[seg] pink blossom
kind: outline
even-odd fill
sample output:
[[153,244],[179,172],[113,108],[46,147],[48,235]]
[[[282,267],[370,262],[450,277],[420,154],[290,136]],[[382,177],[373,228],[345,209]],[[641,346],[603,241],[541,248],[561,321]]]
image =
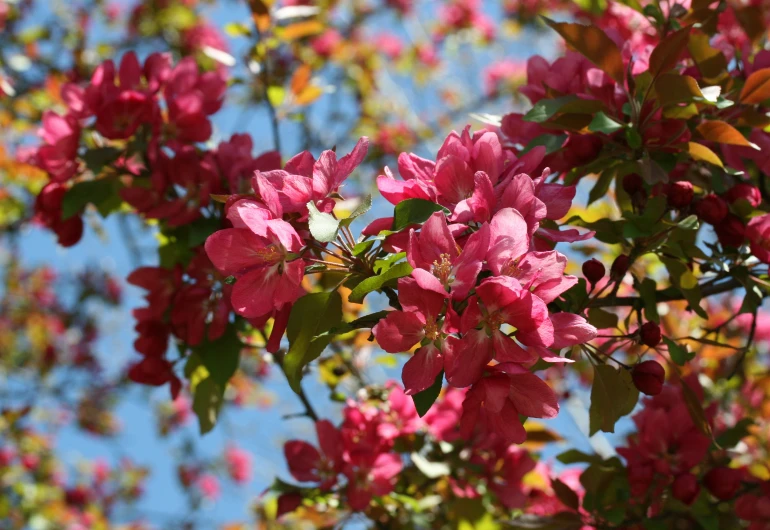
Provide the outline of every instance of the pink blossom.
[[459,300],[465,298],[470,290],[475,284],[489,245],[489,226],[485,224],[478,231],[471,234],[463,249],[459,248],[447,225],[445,216],[440,212],[436,212],[425,223],[418,234],[411,229],[406,257],[413,268],[412,276],[420,287]]
[[211,501],[218,499],[221,493],[220,485],[218,480],[213,474],[205,473],[199,477],[196,484],[197,488],[204,499]]
[[446,325],[442,319],[444,308],[445,295],[421,288],[414,278],[401,278],[398,285],[399,299],[404,311],[392,311],[375,325],[372,331],[380,346],[387,352],[394,353],[408,351],[417,344],[424,343],[404,366],[402,376],[407,395],[415,394],[431,386],[439,372],[443,369],[443,358],[441,350],[441,343],[446,334]]
[[248,318],[260,317],[295,301],[303,291],[300,285],[304,274],[304,261],[292,255],[302,248],[302,240],[290,224],[280,219],[275,219],[270,212],[257,202],[248,200],[240,200],[229,209],[228,218],[233,224],[234,228],[217,231],[206,240],[205,249],[210,260],[219,271],[226,276],[233,275],[238,279],[232,289],[231,303],[235,312]]
[[316,430],[321,451],[306,442],[296,440],[287,442],[284,447],[284,453],[291,473],[294,478],[302,482],[317,482],[322,490],[329,490],[337,481],[337,476],[341,469],[343,445],[339,431],[327,420],[316,421]]
[[230,477],[237,483],[241,484],[249,482],[251,478],[252,466],[252,457],[250,453],[234,445],[229,445],[225,451],[225,459]]
[[749,222],[746,229],[746,235],[750,242],[750,246],[752,254],[764,263],[770,263],[770,213],[753,218]]

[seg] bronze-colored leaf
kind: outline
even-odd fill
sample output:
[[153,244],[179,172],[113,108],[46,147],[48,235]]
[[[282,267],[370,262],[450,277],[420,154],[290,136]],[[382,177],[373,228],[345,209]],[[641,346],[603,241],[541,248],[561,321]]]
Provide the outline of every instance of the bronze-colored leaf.
[[756,149],[760,149],[757,145],[750,142],[736,129],[727,123],[719,120],[703,121],[696,129],[705,140],[723,144],[750,147]]
[[290,83],[291,92],[295,97],[299,94],[307,87],[312,75],[312,70],[308,65],[303,64],[297,68],[292,76]]
[[740,102],[746,104],[753,104],[760,103],[770,98],[770,68],[763,68],[752,73],[747,79],[741,91],[740,98]]
[[615,42],[606,35],[602,29],[592,25],[588,26],[575,23],[558,23],[544,17],[547,24],[561,35],[570,46],[583,55],[621,85],[624,79],[624,65],[621,53]]
[[727,60],[722,52],[709,44],[709,36],[699,31],[693,31],[689,37],[688,49],[695,62],[696,66],[703,77],[710,82],[717,83],[728,76],[727,67],[728,65]]
[[677,64],[689,41],[689,35],[691,30],[691,26],[687,26],[670,34],[659,43],[653,51],[649,60],[649,69],[653,76],[657,76],[670,70]]
[[696,80],[692,77],[675,73],[667,73],[659,76],[655,82],[655,89],[658,101],[663,106],[693,101],[696,98],[705,98]]

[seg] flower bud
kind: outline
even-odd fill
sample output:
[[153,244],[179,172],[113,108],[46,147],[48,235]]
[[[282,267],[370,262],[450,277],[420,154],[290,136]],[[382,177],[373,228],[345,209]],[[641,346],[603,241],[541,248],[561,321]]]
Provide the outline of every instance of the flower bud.
[[684,181],[671,183],[668,188],[668,203],[671,207],[679,209],[686,208],[692,202],[693,196],[693,186],[690,182]]
[[727,500],[733,498],[740,487],[743,473],[741,470],[724,467],[717,467],[710,470],[703,478],[704,485],[713,496],[721,500]]
[[83,234],[84,226],[82,219],[78,214],[66,220],[60,222],[53,226],[53,230],[55,231],[59,245],[66,247],[70,247],[79,242]]
[[653,396],[661,392],[665,379],[665,371],[663,367],[655,361],[646,361],[634,366],[632,373],[632,379],[635,386],[642,393]]
[[278,497],[277,504],[278,504],[276,517],[280,518],[281,516],[294,511],[302,504],[302,498],[299,493],[291,492],[282,494]]
[[714,227],[715,231],[720,243],[724,246],[738,248],[745,242],[745,236],[746,228],[740,218],[730,213],[724,220]]
[[638,192],[644,192],[643,181],[642,177],[639,174],[633,173],[624,176],[622,182],[622,186],[625,192],[629,195],[633,197],[634,194]]
[[672,485],[672,494],[674,498],[685,504],[689,505],[693,503],[699,493],[700,489],[697,479],[692,473],[685,473],[678,476],[674,481]]
[[720,197],[712,193],[707,195],[695,204],[695,211],[699,218],[708,223],[715,225],[723,220],[729,212],[727,203]]
[[583,263],[582,268],[583,275],[590,284],[594,285],[604,277],[606,270],[604,265],[596,259],[593,258]]
[[640,336],[641,342],[649,347],[653,348],[659,344],[661,340],[661,333],[659,325],[654,322],[648,321],[640,327]]
[[610,278],[615,281],[621,280],[628,270],[630,264],[628,255],[619,255],[614,261],[611,267],[610,272]]
[[727,191],[724,195],[724,198],[731,204],[732,204],[741,199],[746,200],[752,207],[756,208],[760,204],[762,199],[760,191],[757,187],[746,183],[738,183]]

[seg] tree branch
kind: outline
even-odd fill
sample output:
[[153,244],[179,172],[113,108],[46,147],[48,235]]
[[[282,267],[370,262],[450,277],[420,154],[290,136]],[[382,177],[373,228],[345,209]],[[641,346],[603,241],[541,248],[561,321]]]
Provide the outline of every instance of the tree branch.
[[[644,304],[640,297],[622,297],[609,296],[591,301],[588,307],[612,307],[627,306],[640,307]],[[702,289],[702,296],[706,297],[731,291],[742,286],[737,279],[732,279],[725,282],[709,285]],[[656,302],[665,302],[681,300],[685,299],[682,295],[673,290],[656,291]]]

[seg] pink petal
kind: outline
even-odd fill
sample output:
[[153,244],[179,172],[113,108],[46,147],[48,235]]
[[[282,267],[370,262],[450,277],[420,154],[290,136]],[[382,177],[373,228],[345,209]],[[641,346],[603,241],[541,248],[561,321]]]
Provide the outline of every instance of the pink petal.
[[556,348],[562,348],[585,343],[596,337],[597,331],[595,327],[590,324],[581,316],[569,313],[556,313],[550,316],[554,329],[554,341],[551,347]]
[[460,388],[466,387],[471,385],[480,379],[486,366],[492,360],[492,342],[483,330],[472,330],[464,335],[463,339],[456,339],[452,337],[447,338],[444,348],[447,381],[453,386]]
[[421,314],[412,312],[390,311],[386,317],[378,322],[372,329],[372,331],[380,347],[387,352],[392,353],[398,353],[408,351],[416,344],[420,342],[424,336],[424,332],[425,322]]
[[402,370],[402,380],[407,395],[413,395],[422,391],[432,386],[437,376],[443,368],[443,359],[436,347],[432,345],[418,349],[416,353],[406,362]]
[[529,373],[527,374],[517,374],[509,375],[511,381],[510,392],[510,398],[514,404],[517,411],[527,417],[546,418],[553,418],[558,414],[559,408],[558,402],[555,394],[548,384],[533,374]]

